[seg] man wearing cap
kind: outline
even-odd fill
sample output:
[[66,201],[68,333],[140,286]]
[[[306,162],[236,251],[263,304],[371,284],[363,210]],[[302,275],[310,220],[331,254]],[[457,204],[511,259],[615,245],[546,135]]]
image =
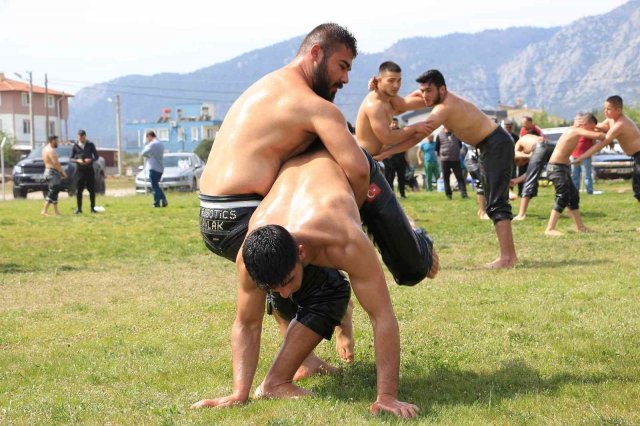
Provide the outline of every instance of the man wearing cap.
[[77,192],[76,196],[77,200],[77,208],[74,214],[82,214],[82,194],[85,188],[89,191],[91,207],[91,213],[96,213],[95,206],[95,173],[93,163],[99,159],[95,145],[86,139],[86,132],[83,130],[78,130],[78,142],[73,145],[70,157],[72,162],[76,163],[77,171]]

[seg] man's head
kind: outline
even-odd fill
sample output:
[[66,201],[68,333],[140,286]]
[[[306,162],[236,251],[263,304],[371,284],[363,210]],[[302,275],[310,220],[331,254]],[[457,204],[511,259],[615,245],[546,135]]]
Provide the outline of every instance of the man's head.
[[156,137],[156,135],[154,131],[150,130],[145,133],[147,142],[149,142],[153,141]]
[[523,116],[521,122],[521,126],[526,129],[529,130],[532,128],[533,128],[533,122],[532,117],[528,116]]
[[513,122],[510,120],[505,120],[504,123],[504,128],[507,132],[512,133],[513,127]]
[[58,138],[56,135],[52,135],[48,137],[48,142],[53,148],[57,148],[58,144]]
[[401,86],[401,69],[399,65],[391,61],[385,61],[379,67],[379,72],[377,78],[377,91],[387,96],[392,97],[397,95]]
[[604,111],[606,118],[615,119],[619,118],[622,114],[623,110],[623,101],[621,97],[617,95],[607,97],[604,107]]
[[348,83],[348,73],[351,69],[352,60],[357,56],[357,43],[355,38],[346,28],[334,23],[325,23],[314,28],[304,39],[298,51],[298,56],[310,55],[314,64],[312,79],[312,89],[319,96],[332,102],[338,90]]
[[594,130],[597,124],[597,118],[591,113],[584,113],[586,114],[581,114],[582,127],[587,130],[592,131]]
[[80,143],[84,143],[86,140],[86,134],[85,130],[79,130],[78,133],[78,138]]
[[425,72],[416,79],[419,84],[421,93],[426,106],[431,107],[437,105],[442,102],[447,92],[446,82],[442,74],[437,70],[432,69]]
[[398,119],[394,117],[395,118],[392,118],[390,125],[390,129],[395,130],[395,129],[399,129],[399,124]]
[[304,246],[298,244],[292,235],[284,227],[277,225],[267,225],[258,228],[251,232],[246,238],[243,245],[242,256],[247,271],[258,287],[264,290],[278,292],[283,297],[287,297],[298,290],[301,286],[303,270],[302,262],[305,256]]

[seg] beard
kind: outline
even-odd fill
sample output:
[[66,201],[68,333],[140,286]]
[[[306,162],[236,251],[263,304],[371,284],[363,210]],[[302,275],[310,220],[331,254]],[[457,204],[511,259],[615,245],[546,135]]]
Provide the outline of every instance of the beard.
[[441,97],[439,93],[440,92],[435,92],[437,93],[435,98],[433,100],[431,104],[431,106],[435,106],[441,103]]
[[328,73],[327,61],[325,56],[319,64],[317,69],[313,77],[313,83],[312,90],[319,96],[324,99],[328,101],[333,102],[335,97],[337,93],[337,90],[332,93],[331,90],[333,86],[336,86],[339,90],[343,85],[339,83],[335,85],[331,84]]

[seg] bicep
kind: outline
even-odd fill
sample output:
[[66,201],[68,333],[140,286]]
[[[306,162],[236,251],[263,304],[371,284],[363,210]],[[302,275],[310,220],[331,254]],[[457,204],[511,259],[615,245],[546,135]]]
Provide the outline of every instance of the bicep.
[[329,111],[323,114],[317,114],[312,119],[313,132],[319,137],[328,151],[336,161],[347,174],[356,167],[361,166],[368,168],[367,160],[352,134],[348,131],[344,117],[337,109],[334,111]]
[[237,320],[244,324],[251,323],[261,323],[264,314],[265,304],[265,292],[259,289],[256,285],[247,272],[243,262],[241,261],[237,263],[238,280],[237,299],[237,307],[236,316]]

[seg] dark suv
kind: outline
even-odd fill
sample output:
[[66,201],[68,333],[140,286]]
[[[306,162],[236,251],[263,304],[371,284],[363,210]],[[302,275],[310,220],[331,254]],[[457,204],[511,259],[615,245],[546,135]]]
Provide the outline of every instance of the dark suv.
[[[42,191],[45,197],[48,191],[48,186],[44,178],[44,172],[45,168],[42,158],[42,151],[43,147],[41,146],[32,151],[28,156],[17,163],[13,169],[13,192],[14,198],[25,198],[29,192]],[[62,180],[62,191],[65,191],[72,195],[76,193],[77,182],[76,177],[76,164],[70,161],[70,156],[73,145],[67,144],[60,144],[56,149],[59,161],[66,173],[68,177]],[[95,178],[96,192],[100,194],[104,194],[106,189],[105,180],[105,160],[101,157],[93,163]]]

